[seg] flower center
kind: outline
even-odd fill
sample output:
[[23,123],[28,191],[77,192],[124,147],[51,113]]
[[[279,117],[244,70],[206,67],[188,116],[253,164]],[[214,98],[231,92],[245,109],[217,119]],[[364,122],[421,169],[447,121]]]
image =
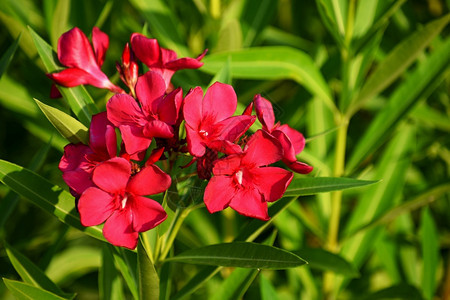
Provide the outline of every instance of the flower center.
[[206,138],[209,134],[206,130],[202,129],[200,131],[199,129],[199,134],[204,138]]
[[243,174],[242,170],[240,170],[235,173],[235,178],[240,185],[242,185]]
[[127,199],[127,195],[126,195],[122,198],[121,202],[121,206],[123,210],[124,209],[126,205],[128,197]]

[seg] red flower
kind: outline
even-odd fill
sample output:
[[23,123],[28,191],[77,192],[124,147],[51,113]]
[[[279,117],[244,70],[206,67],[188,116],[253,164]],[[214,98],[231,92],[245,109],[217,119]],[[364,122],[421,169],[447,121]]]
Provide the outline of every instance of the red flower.
[[275,124],[275,119],[272,105],[269,101],[258,94],[254,98],[255,109],[259,121],[261,122],[263,130],[269,133],[279,141],[283,150],[283,162],[292,170],[298,173],[307,174],[311,172],[313,168],[305,163],[297,161],[296,155],[300,153],[304,149],[305,143],[304,136],[299,132],[286,124],[280,126],[280,123]]
[[90,139],[89,146],[82,144],[69,144],[65,146],[63,156],[59,164],[59,168],[63,173],[63,178],[66,183],[71,189],[75,196],[79,196],[89,187],[94,185],[91,178],[94,168],[100,163],[116,156],[117,146],[116,135],[114,127],[107,119],[106,112],[102,112],[92,117],[89,131]]
[[196,58],[177,58],[177,54],[173,51],[169,49],[162,48],[156,39],[150,39],[139,33],[134,33],[131,37],[131,42],[132,48],[137,58],[150,68],[150,70],[160,73],[166,83],[167,88],[170,89],[170,83],[172,75],[177,71],[183,69],[194,69],[199,68],[204,64],[200,61],[208,51],[206,50]]
[[162,138],[170,138],[174,136],[174,130],[173,126],[177,123],[182,100],[182,90],[180,88],[165,96],[166,87],[165,83],[161,76],[157,73],[150,71],[138,78],[136,86],[136,92],[140,105],[136,102],[134,98],[125,94],[117,94],[110,98],[106,106],[109,120],[120,129],[127,153],[132,156],[147,149],[153,137]]
[[107,76],[102,72],[100,68],[104,61],[106,51],[109,45],[109,40],[108,36],[96,27],[93,28],[92,33],[93,50],[87,37],[79,28],[75,27],[62,35],[58,41],[58,58],[62,65],[69,68],[57,73],[48,74],[48,76],[58,84],[67,87],[72,87],[84,84],[89,84],[99,88],[104,88],[116,93],[121,93],[124,91],[121,88],[111,83]]
[[89,187],[81,196],[78,205],[81,222],[84,226],[91,226],[98,225],[104,222],[103,233],[106,239],[114,245],[133,249],[137,246],[138,233],[146,231],[153,228],[165,220],[167,215],[162,206],[156,201],[142,196],[157,194],[167,190],[171,183],[171,177],[154,165],[147,166],[133,176],[130,162],[123,158],[113,158],[97,166],[93,173],[93,181],[97,187]]
[[189,152],[193,155],[199,157],[204,156],[206,147],[219,151],[221,147],[216,141],[220,141],[223,143],[233,143],[252,125],[255,120],[254,116],[243,115],[239,116],[232,116],[236,109],[237,105],[237,98],[233,88],[229,85],[216,82],[207,90],[204,99],[202,90],[199,86],[189,92],[184,101],[183,112],[186,124],[186,128],[188,147]]
[[278,167],[262,167],[280,160],[282,157],[282,150],[276,139],[264,131],[258,130],[249,140],[243,152],[237,154],[233,154],[216,161],[213,168],[213,176],[207,186],[204,195],[204,202],[209,212],[213,213],[224,209],[228,206],[243,215],[264,220],[269,220],[267,202],[275,201],[282,197],[293,177],[293,173]]

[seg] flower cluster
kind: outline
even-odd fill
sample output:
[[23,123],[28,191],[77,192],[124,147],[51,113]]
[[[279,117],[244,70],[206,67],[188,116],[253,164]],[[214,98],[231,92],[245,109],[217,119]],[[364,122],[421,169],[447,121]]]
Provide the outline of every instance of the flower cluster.
[[[122,81],[128,92],[111,82],[108,77],[101,69],[109,43],[108,36],[97,28],[92,30],[92,46],[84,33],[75,27],[61,36],[58,42],[58,59],[68,69],[47,75],[57,84],[70,88],[85,83],[115,93],[106,104],[106,111],[93,116],[89,130],[89,144],[70,144],[66,146],[59,167],[63,174],[63,178],[78,201],[81,222],[85,227],[104,223],[103,232],[105,238],[113,244],[133,249],[137,246],[138,233],[153,228],[165,220],[167,215],[161,204],[147,196],[165,192],[172,184],[172,177],[155,164],[158,160],[168,160],[172,162],[182,155],[192,157],[190,164],[196,163],[198,177],[208,181],[204,194],[204,203],[209,212],[213,213],[230,207],[243,215],[268,221],[268,203],[280,199],[293,178],[293,173],[283,168],[268,165],[281,161],[291,170],[303,174],[311,172],[313,168],[297,160],[296,155],[303,150],[305,140],[302,134],[289,126],[276,123],[272,104],[258,94],[241,115],[235,115],[237,106],[237,96],[232,86],[217,82],[212,85],[204,92],[201,87],[194,87],[184,96],[181,88],[174,87],[171,81],[172,76],[177,70],[198,68],[204,65],[201,61],[207,50],[196,58],[178,58],[174,51],[162,48],[155,39],[151,39],[137,33],[131,35],[130,44],[126,44],[120,62],[116,66]],[[251,135],[247,132],[257,119],[263,127]],[[142,74],[138,68],[142,64],[148,66],[148,71]]]

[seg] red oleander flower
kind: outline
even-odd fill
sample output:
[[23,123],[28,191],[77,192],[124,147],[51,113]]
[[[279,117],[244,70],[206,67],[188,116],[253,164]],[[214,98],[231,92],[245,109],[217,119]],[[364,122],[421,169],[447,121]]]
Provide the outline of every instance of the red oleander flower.
[[92,31],[92,39],[93,49],[91,46],[87,37],[79,28],[75,27],[62,35],[59,39],[57,52],[59,61],[68,68],[57,73],[47,74],[57,84],[67,87],[72,87],[84,84],[89,84],[99,88],[104,88],[116,93],[121,93],[124,91],[119,87],[114,85],[100,69],[104,61],[106,51],[109,45],[109,37],[95,26]]
[[79,199],[78,206],[81,222],[85,226],[91,226],[98,225],[104,222],[103,233],[106,239],[114,245],[133,249],[137,246],[138,233],[146,231],[153,228],[165,220],[167,215],[162,206],[156,201],[143,196],[161,193],[168,189],[171,183],[170,176],[154,165],[148,165],[133,176],[130,162],[123,158],[113,158],[95,167],[92,179],[96,186],[86,189]]
[[299,132],[286,124],[282,125],[279,122],[275,124],[275,118],[272,103],[258,94],[254,98],[254,103],[257,116],[262,125],[263,130],[275,137],[280,143],[283,150],[283,162],[292,170],[298,173],[307,174],[311,172],[314,168],[304,163],[297,160],[296,155],[300,153],[304,149],[305,143],[305,137]]
[[137,58],[141,61],[153,71],[158,72],[164,79],[169,90],[171,86],[170,82],[173,75],[176,71],[183,69],[193,69],[200,68],[203,64],[200,60],[204,57],[207,51],[206,50],[196,58],[177,58],[177,54],[173,50],[162,48],[156,39],[150,39],[139,33],[134,33],[131,37],[131,42],[132,48]]
[[216,82],[207,90],[204,99],[202,90],[199,86],[192,90],[186,95],[183,107],[183,113],[185,120],[188,148],[189,152],[196,157],[202,157],[205,153],[207,147],[220,152],[221,143],[233,143],[255,122],[255,117],[247,115],[232,116],[236,109],[237,105],[237,98],[233,88],[229,85]]
[[109,120],[120,129],[127,153],[132,156],[146,150],[150,145],[152,138],[170,138],[174,136],[174,130],[173,126],[177,124],[182,100],[182,91],[180,87],[169,94],[165,96],[166,85],[162,77],[156,72],[149,71],[138,79],[136,86],[136,92],[140,105],[136,101],[133,97],[125,94],[117,94],[110,98],[106,106]]
[[65,146],[63,156],[59,164],[59,168],[63,173],[62,177],[75,196],[79,196],[89,187],[93,186],[92,178],[92,173],[95,167],[100,163],[116,156],[117,148],[117,142],[115,130],[113,124],[108,121],[105,111],[93,116],[90,126],[89,133],[90,140],[89,145],[80,144],[69,144]]
[[120,75],[121,80],[127,85],[133,95],[135,95],[135,86],[137,82],[138,76],[138,65],[133,53],[133,52],[130,48],[128,42],[124,48],[121,60],[121,64],[116,63],[116,68]]
[[274,137],[262,130],[258,130],[249,140],[244,149],[241,153],[232,154],[215,162],[213,169],[213,176],[207,186],[204,195],[204,202],[209,212],[213,213],[224,209],[228,206],[243,215],[264,220],[269,219],[267,202],[272,202],[277,200],[282,197],[293,177],[293,173],[278,167],[266,167],[270,164],[280,160],[283,154],[282,149],[278,142]]

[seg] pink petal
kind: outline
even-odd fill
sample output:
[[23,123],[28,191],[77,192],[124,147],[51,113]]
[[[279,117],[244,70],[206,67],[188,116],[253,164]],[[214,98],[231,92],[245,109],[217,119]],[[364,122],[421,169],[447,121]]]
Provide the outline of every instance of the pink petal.
[[113,127],[111,122],[107,118],[107,112],[103,112],[92,116],[92,119],[89,130],[90,142],[90,146],[94,151],[99,154],[104,153],[108,155],[106,156],[112,157],[116,156],[116,152],[117,144],[115,131]]
[[91,178],[92,177],[92,173],[86,170],[80,169],[76,169],[78,170],[64,172],[62,176],[63,179],[69,187],[79,195],[80,195],[87,189],[91,187],[95,186]]
[[264,131],[259,129],[250,139],[247,143],[246,147],[244,150],[245,154],[242,160],[242,163],[251,166],[259,166],[268,165],[272,163],[276,162],[282,159],[283,152],[280,143],[273,137]]
[[264,197],[266,201],[271,202],[275,201],[281,198],[285,192],[293,177],[293,173],[281,168],[275,167],[263,167],[261,168],[257,168],[250,170],[252,174],[253,183]]
[[159,104],[163,99],[166,89],[166,85],[164,80],[161,75],[155,72],[149,71],[143,75],[139,77],[136,86],[136,93],[139,100],[144,111],[149,115],[157,113]]
[[167,68],[167,63],[168,63],[177,59],[177,55],[175,51],[169,49],[161,48],[161,63],[160,67],[165,68]]
[[217,176],[222,175],[233,175],[239,168],[241,163],[241,159],[242,155],[233,155],[214,161],[213,174]]
[[149,165],[144,168],[134,176],[133,176],[128,184],[127,189],[130,192],[136,195],[141,195],[141,196],[157,194],[166,191],[170,187],[171,183],[171,177],[155,165]]
[[85,158],[87,154],[92,154],[93,152],[90,147],[80,143],[76,144],[69,144],[64,147],[64,153],[61,159],[58,168],[63,172],[73,170],[79,167],[82,162],[86,162],[86,158]]
[[229,205],[233,209],[242,215],[263,220],[266,221],[270,219],[268,212],[267,202],[265,201],[263,197],[256,188],[245,189],[239,189],[237,193],[234,196]]
[[106,52],[109,46],[109,39],[108,35],[101,31],[98,27],[94,27],[92,31],[92,41],[95,55],[97,60],[97,64],[101,67],[104,61]]
[[143,128],[139,127],[126,125],[123,125],[119,127],[125,147],[126,153],[132,156],[146,150],[150,146],[152,139],[147,137],[143,134]]
[[284,161],[289,168],[290,169],[295,172],[298,173],[302,174],[306,174],[310,173],[313,169],[313,167],[308,165],[305,163],[297,161],[292,162],[286,161]]
[[88,84],[100,88],[108,89],[114,92],[118,93],[122,93],[124,91],[119,87],[110,82],[107,76],[102,72],[91,73],[81,69],[75,68],[69,68],[56,73],[47,74],[48,77],[58,84],[65,87],[73,87],[84,84]]
[[155,137],[160,138],[170,138],[174,136],[174,132],[173,127],[159,120],[151,120],[153,121],[148,121],[144,128],[143,129],[143,133],[145,137],[151,138]]
[[284,132],[277,130],[273,130],[272,134],[280,143],[283,150],[283,158],[284,160],[292,162],[297,160],[294,147],[293,146],[288,136],[286,136]]
[[79,28],[76,27],[61,35],[58,41],[58,49],[57,51],[59,60],[64,66],[69,67],[75,68],[82,69],[88,72],[95,72],[99,70],[99,67],[96,60],[91,46],[87,37]]
[[131,41],[132,49],[137,58],[150,68],[156,63],[160,67],[161,52],[160,47],[156,39],[150,39],[138,33],[134,33],[131,37]]
[[177,70],[186,69],[196,69],[201,67],[204,63],[196,59],[186,57],[188,58],[182,58],[171,61],[165,64],[165,67],[169,69],[177,71]]
[[208,147],[213,150],[229,155],[242,153],[242,150],[240,146],[231,142],[227,140],[213,140],[215,141],[208,142]]
[[205,146],[203,140],[196,130],[193,130],[187,123],[185,127],[186,131],[186,135],[188,151],[194,156],[200,157],[204,155],[206,150],[205,151]]
[[143,127],[147,121],[141,109],[133,97],[125,94],[116,94],[109,99],[106,105],[108,119],[116,126],[124,125],[139,126]]
[[273,108],[271,102],[257,94],[254,98],[255,108],[258,119],[261,123],[263,126],[263,128],[265,128],[270,132],[271,132],[273,127],[274,127],[275,119]]
[[295,154],[299,154],[304,148],[305,144],[305,139],[302,133],[292,128],[289,125],[285,124],[276,128],[277,131],[280,131],[284,133],[290,140],[294,148],[295,152]]
[[204,117],[209,116],[215,122],[219,122],[233,115],[236,109],[237,105],[237,97],[235,92],[232,86],[218,82],[216,82],[208,88],[204,97],[202,107],[202,112]]
[[130,162],[123,158],[116,157],[102,163],[98,165],[95,169],[93,173],[93,180],[96,185],[104,191],[109,192],[113,194],[118,193],[123,193],[125,190],[129,179],[131,175],[131,167]]
[[198,129],[200,125],[203,118],[202,109],[202,104],[203,92],[201,87],[196,87],[187,94],[184,101],[183,110],[183,115],[187,125],[191,126],[194,129]]
[[183,98],[183,93],[180,87],[169,94],[160,102],[157,110],[158,114],[160,120],[170,125],[175,125],[177,122]]
[[83,226],[93,226],[98,225],[102,223],[117,209],[113,196],[106,192],[101,190],[96,187],[90,187],[82,194],[79,200],[78,204],[78,208],[80,215],[80,219]]
[[132,222],[132,213],[130,209],[124,209],[122,210],[116,210],[108,219],[105,224],[103,228],[103,233],[106,239],[111,243],[116,246],[125,247],[131,249],[135,249],[137,245],[138,237],[138,233],[133,229]]
[[161,223],[167,218],[167,214],[161,205],[156,201],[145,197],[139,196],[135,196],[131,201],[131,209],[133,213],[133,229],[138,232],[143,232],[151,229],[155,227]]
[[229,204],[232,198],[236,194],[236,189],[234,185],[232,177],[224,176],[213,176],[206,187],[204,195],[204,201],[207,208],[210,213],[213,213],[225,209]]
[[220,134],[220,139],[229,140],[227,141],[235,142],[243,134],[249,129],[256,119],[256,117],[254,116],[240,115],[242,116],[234,116],[226,119],[217,124],[217,126],[223,128]]

